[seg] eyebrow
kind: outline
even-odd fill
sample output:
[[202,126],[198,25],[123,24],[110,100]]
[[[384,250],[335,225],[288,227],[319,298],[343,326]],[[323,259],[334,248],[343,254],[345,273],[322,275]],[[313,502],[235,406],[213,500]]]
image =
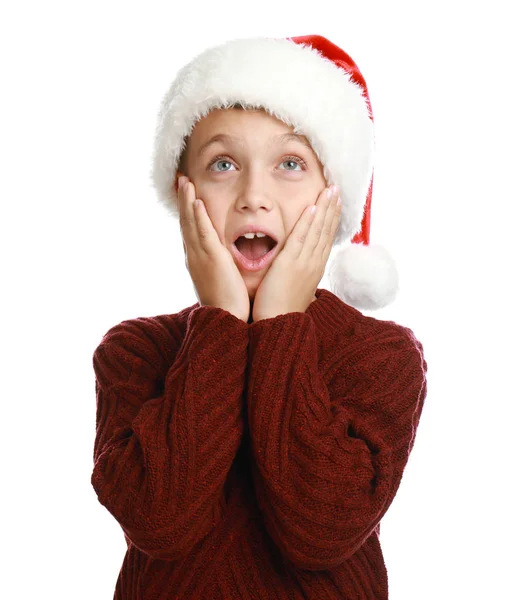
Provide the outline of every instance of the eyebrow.
[[[241,137],[235,135],[223,134],[221,133],[214,136],[202,145],[197,152],[197,157],[200,157],[208,147],[216,142],[227,142],[231,141],[240,146],[243,142]],[[299,134],[291,133],[285,133],[274,137],[270,141],[271,144],[274,140],[278,145],[283,145],[289,141],[297,141],[305,146],[314,154],[315,154],[309,142]]]

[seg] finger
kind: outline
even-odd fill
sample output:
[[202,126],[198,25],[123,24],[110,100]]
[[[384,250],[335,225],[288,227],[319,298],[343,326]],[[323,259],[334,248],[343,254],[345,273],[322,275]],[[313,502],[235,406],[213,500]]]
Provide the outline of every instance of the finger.
[[177,203],[178,219],[179,223],[183,249],[185,258],[185,264],[187,269],[189,270],[188,254],[187,251],[186,237],[188,229],[188,222],[189,220],[186,212],[184,196],[183,187],[187,180],[184,176],[179,176],[177,183]]
[[288,237],[282,252],[291,254],[294,259],[298,258],[303,250],[308,235],[313,222],[316,217],[317,211],[315,213],[311,212],[315,205],[309,205],[303,212],[296,223],[292,231]]
[[189,179],[184,176],[180,176],[177,181],[177,196],[176,194],[177,199],[177,203],[178,213],[181,214],[181,210],[183,203],[183,189],[184,185],[188,180]]
[[216,242],[220,243],[218,235],[207,212],[207,210],[202,200],[196,198],[194,185],[190,180],[185,187],[186,201],[191,208],[190,227],[190,238],[194,247],[198,250],[203,250],[208,254],[214,254],[216,250]]
[[331,225],[330,233],[327,239],[326,244],[323,250],[322,257],[325,266],[329,256],[332,248],[338,226],[342,208],[342,204],[338,204],[339,197],[339,193],[338,193],[333,214],[333,217]]
[[183,176],[178,177],[177,198],[177,204],[180,227],[183,239],[188,228],[187,225],[189,219],[188,212],[186,208],[185,195],[184,188],[187,178]]
[[325,188],[319,196],[316,203],[317,209],[315,216],[306,235],[306,237],[300,254],[304,254],[307,261],[317,252],[321,254],[318,250],[321,238],[322,237],[328,212],[332,199],[332,194],[329,195],[330,188]]
[[195,197],[195,188],[191,181],[186,176],[181,176],[178,181],[178,195],[180,218],[180,223],[184,236],[184,242],[188,246],[196,243],[199,237],[197,233],[197,213],[194,205]]
[[335,186],[326,210],[324,222],[321,228],[321,233],[314,251],[321,257],[323,256],[327,248],[332,242],[332,231],[336,214],[337,207],[337,203],[339,196],[339,190],[338,186]]
[[323,222],[320,229],[320,232],[314,252],[321,256],[330,236],[335,209],[337,203],[338,193],[337,185],[335,185],[330,187],[331,193],[326,205],[326,209]]
[[178,181],[178,194],[180,217],[180,225],[187,257],[187,252],[191,249],[196,249],[200,243],[200,237],[197,231],[197,214],[193,203],[195,199],[194,190],[194,186],[187,177],[181,176]]

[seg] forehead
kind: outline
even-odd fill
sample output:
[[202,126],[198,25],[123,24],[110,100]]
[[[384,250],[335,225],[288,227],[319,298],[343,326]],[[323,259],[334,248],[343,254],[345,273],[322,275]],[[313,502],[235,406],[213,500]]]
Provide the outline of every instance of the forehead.
[[274,116],[269,114],[263,109],[249,109],[232,108],[228,109],[215,109],[195,124],[189,140],[196,153],[202,153],[205,145],[209,146],[212,141],[231,142],[243,146],[245,138],[252,139],[257,137],[265,138],[268,143],[285,143],[291,139],[302,143],[313,152],[308,139],[303,134],[295,134],[293,128]]

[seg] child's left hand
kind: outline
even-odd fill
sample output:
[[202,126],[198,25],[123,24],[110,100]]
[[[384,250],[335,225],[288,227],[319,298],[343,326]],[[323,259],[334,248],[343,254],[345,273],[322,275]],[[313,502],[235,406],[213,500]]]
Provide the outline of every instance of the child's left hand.
[[288,238],[284,247],[276,256],[257,290],[252,309],[253,322],[292,312],[305,312],[312,301],[317,287],[323,276],[338,225],[341,207],[337,202],[340,190],[336,190],[329,199],[327,194],[328,188],[324,188],[316,202],[317,209],[315,215],[310,215],[311,204],[302,214]]

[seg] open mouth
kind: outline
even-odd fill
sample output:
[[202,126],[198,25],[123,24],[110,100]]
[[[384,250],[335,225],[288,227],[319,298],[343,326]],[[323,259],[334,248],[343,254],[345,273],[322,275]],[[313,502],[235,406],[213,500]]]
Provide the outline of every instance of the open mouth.
[[233,248],[235,259],[239,266],[246,271],[258,271],[265,267],[273,258],[278,251],[278,242],[267,236],[260,238],[255,237],[251,240],[240,236],[233,244]]
[[253,261],[261,259],[277,245],[276,241],[267,235],[259,239],[256,235],[253,239],[248,239],[241,235],[234,243],[239,252],[247,259]]

